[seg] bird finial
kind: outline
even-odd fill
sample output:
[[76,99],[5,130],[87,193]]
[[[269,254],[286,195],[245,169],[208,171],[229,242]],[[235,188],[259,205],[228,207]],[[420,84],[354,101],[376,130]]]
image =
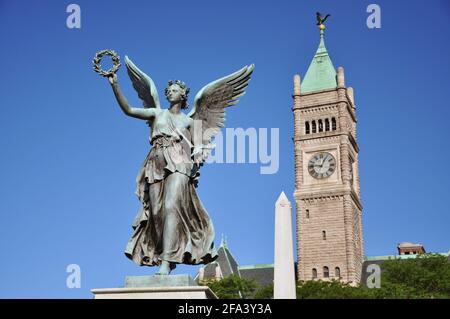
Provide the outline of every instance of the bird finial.
[[325,31],[325,27],[324,23],[326,20],[330,15],[331,14],[328,14],[324,17],[322,16],[320,12],[316,12],[316,17],[317,21],[316,25],[318,25],[322,33],[324,29]]

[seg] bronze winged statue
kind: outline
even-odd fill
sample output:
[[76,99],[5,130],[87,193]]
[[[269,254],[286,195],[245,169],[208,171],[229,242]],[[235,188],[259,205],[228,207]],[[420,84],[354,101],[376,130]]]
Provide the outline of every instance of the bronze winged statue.
[[210,83],[203,87],[196,95],[192,109],[187,116],[182,110],[188,107],[189,89],[183,81],[170,81],[165,89],[165,95],[169,103],[169,108],[162,108],[156,87],[152,79],[142,71],[126,56],[125,64],[134,88],[143,102],[143,108],[131,107],[122,93],[115,72],[107,75],[118,103],[124,113],[129,116],[147,121],[151,130],[149,139],[152,146],[140,169],[137,179],[137,188],[136,193],[141,203],[141,207],[132,225],[134,230],[125,250],[125,255],[139,265],[160,266],[157,274],[168,275],[179,263],[190,264],[206,264],[218,257],[214,247],[214,229],[212,221],[197,194],[196,189],[200,167],[206,159],[213,146],[211,142],[225,122],[225,108],[238,103],[238,98],[244,94],[254,68],[253,64]]

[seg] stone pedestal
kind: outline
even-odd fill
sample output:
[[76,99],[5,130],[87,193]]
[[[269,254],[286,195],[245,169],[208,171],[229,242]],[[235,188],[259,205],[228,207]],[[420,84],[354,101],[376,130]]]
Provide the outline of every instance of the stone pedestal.
[[95,299],[217,299],[217,296],[206,286],[198,286],[192,278],[188,275],[157,275],[153,276],[127,276],[125,282],[125,287],[117,288],[109,288],[91,289]]

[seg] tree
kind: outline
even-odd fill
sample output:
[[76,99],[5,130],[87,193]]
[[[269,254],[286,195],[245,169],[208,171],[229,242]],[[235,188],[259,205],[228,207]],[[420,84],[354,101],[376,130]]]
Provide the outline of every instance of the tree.
[[[399,259],[387,260],[381,264],[381,287],[370,289],[363,285],[355,287],[335,280],[329,281],[303,281],[297,283],[297,299],[401,299],[424,298],[450,298],[450,264],[447,257],[437,254],[424,254],[410,259]],[[222,299],[233,298],[245,298],[268,299],[273,298],[273,285],[258,287],[254,281],[245,279],[233,275],[219,281],[213,281],[206,284]]]
[[387,260],[381,264],[381,287],[370,289],[362,285],[357,287],[353,287],[347,284],[336,281],[314,281],[300,282],[297,287],[297,298],[319,298],[340,299],[344,298],[359,299],[363,298],[394,299],[431,298],[450,298],[450,264],[447,257],[436,254],[425,254],[409,259],[399,259]]
[[271,285],[262,286],[261,288],[261,285],[255,293],[254,298],[255,299],[273,299],[273,284],[269,284]]
[[241,299],[239,298],[247,299],[252,297],[255,291],[257,284],[252,280],[245,279],[240,277],[236,275],[231,275],[227,277],[218,281],[214,280],[204,283],[221,299]]
[[398,259],[385,261],[381,266],[382,271],[381,278],[381,289],[375,289],[375,297],[380,298],[450,298],[450,264],[447,257],[437,254],[423,254],[411,259]]
[[322,281],[309,281],[299,282],[297,286],[297,298],[300,299],[362,299],[371,298],[373,295],[370,289],[362,286],[356,287],[350,286],[349,284],[340,282],[335,280],[329,281]]

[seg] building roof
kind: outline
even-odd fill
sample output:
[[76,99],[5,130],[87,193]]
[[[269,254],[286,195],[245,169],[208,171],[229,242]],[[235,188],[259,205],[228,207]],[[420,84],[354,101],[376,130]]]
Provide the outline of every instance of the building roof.
[[324,43],[324,31],[320,29],[320,41],[319,46],[309,67],[301,84],[301,93],[305,93],[335,88],[337,87],[336,76],[336,71]]
[[239,272],[238,264],[234,257],[231,253],[229,249],[225,239],[222,234],[222,239],[221,244],[217,252],[218,256],[216,260],[212,263],[208,264],[204,267],[204,278],[206,279],[215,278],[216,270],[217,263],[220,267],[223,279],[224,278],[233,274],[240,275]]
[[[382,261],[394,259],[411,259],[418,258],[419,255],[418,254],[415,254],[411,255],[395,255],[375,256],[366,256],[364,257],[364,261]],[[446,253],[434,253],[445,257],[449,257],[450,260],[450,251]]]
[[398,247],[402,247],[400,248],[407,247],[415,247],[422,246],[420,247],[424,246],[422,244],[407,242],[403,242],[399,244]]
[[274,274],[274,264],[263,264],[265,265],[243,266],[239,267],[241,278],[250,280],[254,280],[258,285],[263,286],[273,284]]

